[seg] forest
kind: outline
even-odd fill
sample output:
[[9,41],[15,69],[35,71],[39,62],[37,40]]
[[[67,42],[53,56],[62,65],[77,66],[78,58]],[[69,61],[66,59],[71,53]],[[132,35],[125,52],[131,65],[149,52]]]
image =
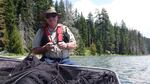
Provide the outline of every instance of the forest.
[[132,55],[145,55],[150,53],[150,39],[145,37],[138,31],[127,27],[125,22],[122,20],[121,24],[115,23],[111,23],[109,16],[106,9],[104,8],[95,10],[95,14],[89,13],[87,18],[80,11],[79,13],[77,9],[73,9],[72,5],[73,4],[68,1],[70,0],[60,0],[59,2],[56,0],[55,2],[52,0],[0,0],[0,51],[6,51],[9,53],[21,54],[26,53],[31,51],[32,47],[32,42],[34,37],[36,33],[39,28],[42,28],[42,24],[44,20],[43,15],[43,14],[50,6],[54,6],[57,12],[61,13],[59,20],[59,22],[64,24],[70,28],[70,29],[73,33],[77,41],[78,46],[76,50],[73,51],[73,54],[78,55],[87,55],[85,54],[92,55],[111,54]]

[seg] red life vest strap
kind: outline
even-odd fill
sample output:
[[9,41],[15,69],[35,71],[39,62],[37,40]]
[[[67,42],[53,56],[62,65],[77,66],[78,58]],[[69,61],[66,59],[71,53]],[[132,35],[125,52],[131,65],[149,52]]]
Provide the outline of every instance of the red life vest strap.
[[57,40],[58,42],[62,42],[63,40],[63,31],[62,26],[58,26],[57,29],[57,33],[56,31],[57,35]]

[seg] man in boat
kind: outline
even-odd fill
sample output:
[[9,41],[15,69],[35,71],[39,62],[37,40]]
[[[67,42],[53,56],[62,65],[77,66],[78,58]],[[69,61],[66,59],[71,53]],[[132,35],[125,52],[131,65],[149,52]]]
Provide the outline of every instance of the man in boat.
[[75,49],[77,45],[76,46],[76,41],[73,34],[68,27],[62,24],[58,23],[59,15],[59,13],[57,13],[54,7],[50,7],[45,13],[44,15],[45,21],[45,25],[44,23],[43,27],[38,30],[33,41],[33,46],[32,53],[35,54],[42,54],[42,56],[41,60],[48,62],[49,64],[57,62],[61,64],[67,64],[71,65],[75,63],[73,62],[69,59],[69,50],[71,49]]

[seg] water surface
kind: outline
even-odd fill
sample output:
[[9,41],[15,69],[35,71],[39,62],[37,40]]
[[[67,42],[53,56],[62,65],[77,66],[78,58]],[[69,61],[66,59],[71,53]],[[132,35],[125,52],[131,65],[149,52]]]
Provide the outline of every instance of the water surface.
[[99,67],[103,68],[107,68],[116,72],[120,80],[121,84],[150,84],[150,55],[148,56],[87,56],[89,57],[83,56],[79,56],[71,57],[72,61],[73,60],[80,65],[89,66]]

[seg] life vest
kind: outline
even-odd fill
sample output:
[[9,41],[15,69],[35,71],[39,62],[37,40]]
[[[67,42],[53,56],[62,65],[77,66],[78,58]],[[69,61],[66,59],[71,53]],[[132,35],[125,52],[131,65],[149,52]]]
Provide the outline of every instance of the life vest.
[[[63,28],[62,24],[60,25],[58,25],[56,30],[57,42],[56,43],[64,41],[64,42],[68,43],[69,41],[69,39],[70,37],[66,31],[66,28],[64,32],[63,29]],[[45,25],[42,30],[43,30],[43,35],[41,41],[40,46],[43,46],[49,42],[50,42],[54,44],[54,41],[51,40],[51,35],[49,31],[48,33],[49,29],[48,31],[48,27],[49,26]]]
[[[63,40],[63,31],[62,26],[57,26],[56,33],[57,39],[57,43],[60,42],[64,41]],[[46,43],[51,42],[49,43],[54,43],[52,40],[51,35],[48,29],[48,27],[45,27],[44,30],[45,37],[46,35],[47,37],[48,42]]]

